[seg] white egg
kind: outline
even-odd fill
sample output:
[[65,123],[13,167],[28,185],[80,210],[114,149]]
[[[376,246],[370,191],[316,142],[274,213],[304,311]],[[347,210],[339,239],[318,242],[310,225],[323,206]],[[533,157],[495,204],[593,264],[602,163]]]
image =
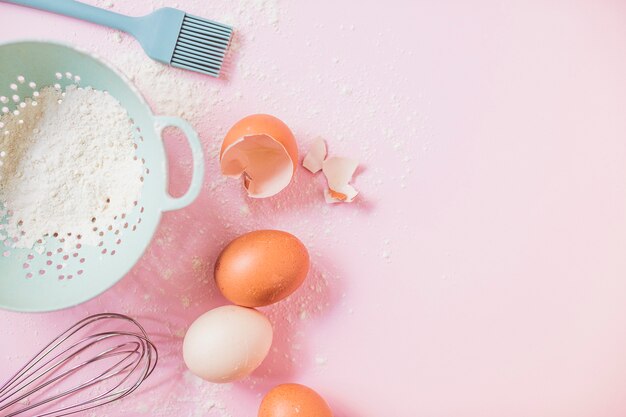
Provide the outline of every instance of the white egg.
[[253,309],[232,305],[215,308],[202,315],[192,323],[185,336],[183,346],[183,355],[185,363],[191,372],[203,379],[211,382],[222,383],[238,380],[248,375],[256,369],[266,357],[272,343],[273,333],[271,323],[263,314]]

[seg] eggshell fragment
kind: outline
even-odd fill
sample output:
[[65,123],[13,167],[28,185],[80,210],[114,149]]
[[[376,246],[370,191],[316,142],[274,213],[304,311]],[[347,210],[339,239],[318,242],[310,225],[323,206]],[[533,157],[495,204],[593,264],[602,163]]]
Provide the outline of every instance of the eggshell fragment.
[[223,295],[230,301],[241,306],[256,307],[268,305],[284,299],[291,294],[302,284],[308,273],[310,261],[308,251],[302,242],[296,237],[284,231],[272,230],[260,230],[245,234],[231,241],[224,249],[217,259],[214,274],[216,283]]
[[358,161],[348,158],[336,157],[332,157],[324,160],[322,169],[328,183],[329,189],[325,191],[326,203],[351,202],[358,195],[358,191],[348,183],[352,180],[352,177],[358,166]]
[[244,177],[244,186],[250,197],[261,198],[273,196],[286,187],[290,182],[295,171],[298,158],[297,145],[293,134],[285,123],[273,116],[264,114],[256,114],[244,118],[236,123],[228,132],[223,142],[220,154],[221,171],[224,175],[234,178]]
[[261,364],[269,351],[273,336],[272,327],[268,319],[261,313],[256,310],[232,305],[215,308],[202,315],[193,322],[186,333],[183,344],[183,354],[184,362],[192,373],[207,381],[218,383],[225,383],[240,379],[250,374]]
[[303,166],[312,173],[316,173],[322,169],[323,162],[327,155],[327,150],[325,142],[322,138],[315,139],[303,161]]
[[290,383],[280,385],[275,387],[266,394],[261,403],[258,415],[258,417],[332,417],[332,412],[325,400],[316,392],[310,388],[299,384]]

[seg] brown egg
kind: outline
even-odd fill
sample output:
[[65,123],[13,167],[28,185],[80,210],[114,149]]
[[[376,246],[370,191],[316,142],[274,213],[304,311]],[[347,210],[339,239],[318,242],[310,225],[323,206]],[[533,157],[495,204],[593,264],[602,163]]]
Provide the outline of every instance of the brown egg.
[[238,237],[227,245],[217,259],[215,270],[215,281],[222,294],[231,302],[238,305],[248,307],[258,307],[268,305],[279,301],[290,295],[302,284],[309,270],[309,257],[307,249],[298,238],[284,231],[272,230],[261,230],[251,232]]
[[332,417],[332,412],[323,398],[313,390],[305,386],[298,384],[291,383],[279,385],[275,387],[266,394],[261,403],[258,415],[258,417]]

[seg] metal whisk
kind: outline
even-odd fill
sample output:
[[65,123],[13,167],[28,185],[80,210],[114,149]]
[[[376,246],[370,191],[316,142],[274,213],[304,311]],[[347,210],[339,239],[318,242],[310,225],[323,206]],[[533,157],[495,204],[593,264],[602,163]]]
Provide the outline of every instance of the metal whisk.
[[36,355],[0,388],[0,416],[7,417],[18,416],[42,416],[59,417],[87,410],[121,399],[136,390],[145,379],[149,377],[156,365],[159,353],[141,325],[131,318],[120,314],[105,313],[91,316],[80,321],[62,333]]

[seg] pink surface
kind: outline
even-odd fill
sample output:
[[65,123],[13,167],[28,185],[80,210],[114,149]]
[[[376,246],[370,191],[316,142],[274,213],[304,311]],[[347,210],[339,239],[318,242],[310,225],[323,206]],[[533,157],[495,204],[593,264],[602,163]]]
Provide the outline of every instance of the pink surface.
[[[618,1],[535,2],[479,1],[330,2],[210,1],[178,0],[176,5],[190,12],[235,24],[240,30],[228,80],[218,81],[183,72],[168,72],[162,76],[200,84],[192,99],[202,104],[200,114],[186,113],[201,134],[210,167],[203,196],[188,209],[166,215],[151,247],[133,271],[111,290],[84,305],[51,314],[0,313],[0,371],[6,376],[53,335],[87,314],[105,311],[125,312],[139,319],[153,335],[163,359],[153,377],[135,395],[92,415],[102,416],[254,416],[262,394],[275,384],[292,381],[310,385],[326,397],[338,417],[396,416],[463,417],[592,416],[619,417],[626,415],[626,257],[626,3]],[[310,249],[313,266],[307,284],[285,302],[267,309],[277,331],[275,346],[265,364],[247,380],[220,388],[186,374],[180,352],[184,330],[199,314],[224,302],[212,282],[212,265],[222,246],[241,232],[261,228],[280,228],[298,235]],[[363,162],[354,184],[362,193],[353,205],[327,206],[322,197],[323,180],[300,169],[293,184],[277,197],[260,201],[246,198],[239,183],[219,179],[216,153],[226,129],[241,117],[254,112],[274,113],[291,126],[303,150],[317,135],[327,139],[331,154],[355,157]],[[125,70],[119,51],[140,51],[126,36],[119,45],[109,30],[0,3],[0,40],[38,38],[62,40],[98,52]],[[183,190],[189,171],[188,155],[175,138],[170,143],[174,189]],[[135,81],[160,114],[190,99],[183,90],[172,91],[172,103],[161,100],[140,77]],[[169,1],[137,2],[114,1],[113,10],[142,13],[151,9],[150,4],[175,5]]]

